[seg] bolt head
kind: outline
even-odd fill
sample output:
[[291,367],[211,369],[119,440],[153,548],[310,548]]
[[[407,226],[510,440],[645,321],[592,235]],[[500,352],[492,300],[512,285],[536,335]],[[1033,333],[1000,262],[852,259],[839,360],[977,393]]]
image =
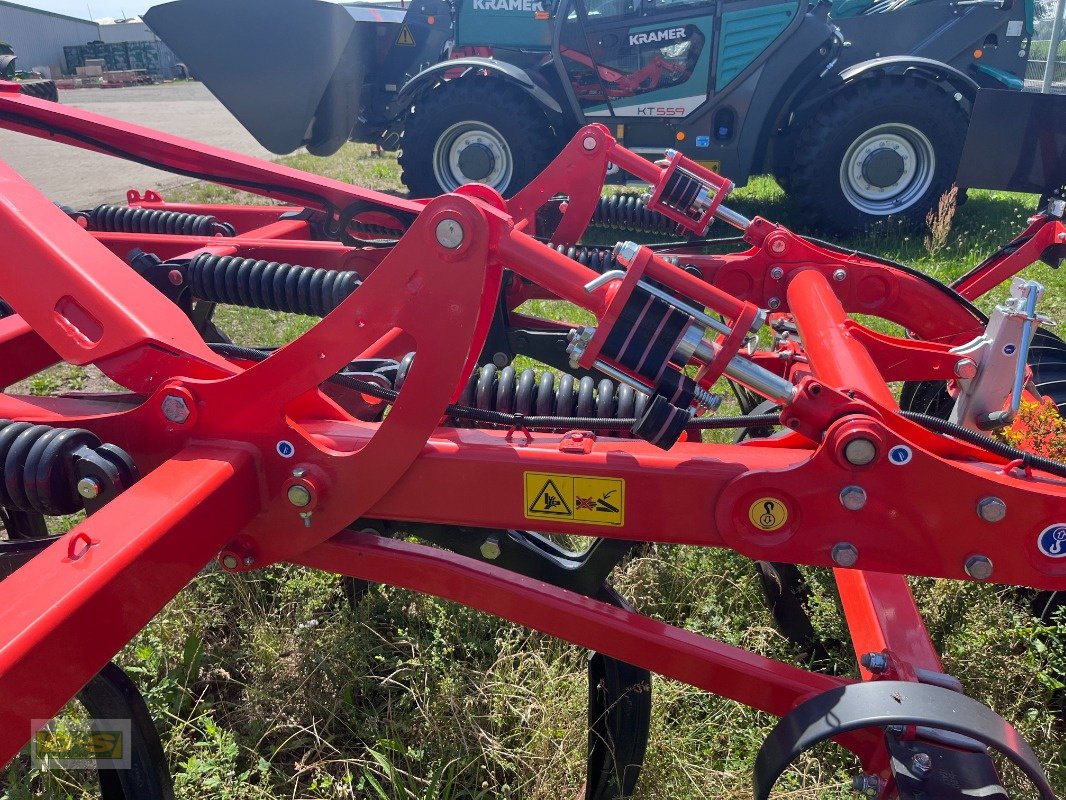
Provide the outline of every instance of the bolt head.
[[954,369],[955,376],[960,379],[973,379],[977,374],[978,368],[976,363],[972,359],[964,358],[956,362]]
[[787,243],[784,239],[776,238],[770,242],[770,250],[776,255],[780,255],[784,253],[787,248]]
[[839,566],[847,568],[853,567],[857,562],[859,556],[857,548],[852,544],[845,542],[841,542],[834,545],[831,550],[831,559]]
[[772,310],[776,310],[780,307],[781,303],[780,299],[776,297],[771,297],[768,301],[768,307]]
[[582,144],[583,148],[587,151],[591,151],[595,149],[597,144],[595,137],[589,135],[584,138]]
[[993,565],[991,560],[986,556],[978,554],[969,557],[964,566],[966,573],[972,578],[976,580],[983,581],[987,580],[993,575]]
[[841,490],[839,497],[841,503],[847,510],[854,511],[859,511],[867,504],[867,494],[863,488],[855,485],[850,485]]
[[252,555],[248,555],[243,558],[243,563],[245,567],[252,567],[255,563],[255,559]]
[[438,223],[436,227],[436,237],[439,244],[448,249],[456,249],[461,245],[464,239],[464,231],[460,223],[456,219],[447,218]]
[[175,394],[168,394],[163,399],[161,405],[161,410],[165,418],[169,421],[176,424],[181,425],[188,421],[191,414],[190,410],[185,400],[182,396]]
[[784,270],[780,267],[775,267],[771,269],[770,275],[773,280],[781,280],[784,275]]
[[287,498],[290,504],[298,508],[303,508],[309,505],[312,499],[310,490],[305,486],[301,484],[294,484],[287,489]]
[[917,777],[924,777],[932,768],[932,760],[929,754],[924,752],[918,752],[912,757],[911,766],[911,772]]
[[846,270],[842,269],[838,269],[833,272],[832,277],[834,281],[838,282],[842,282],[847,279],[847,274]]
[[629,267],[633,262],[639,253],[640,245],[632,241],[627,241],[617,244],[615,250],[615,256],[618,263],[625,267]]
[[866,466],[873,462],[877,456],[877,447],[875,443],[869,439],[861,436],[853,439],[847,442],[844,448],[844,456],[848,463],[854,466]]
[[480,549],[481,554],[485,559],[494,560],[500,556],[501,550],[499,543],[496,537],[490,537],[481,544]]
[[168,274],[168,278],[171,284],[175,286],[180,286],[183,282],[183,276],[180,270],[171,270]]
[[889,660],[887,655],[882,652],[870,652],[862,655],[860,659],[861,665],[873,674],[880,674],[885,672],[889,666]]
[[1004,501],[997,497],[990,496],[980,499],[977,505],[977,514],[984,520],[988,522],[993,523],[1001,521],[1005,518],[1007,509]]
[[853,790],[868,797],[876,797],[881,789],[881,779],[875,775],[859,774],[853,777]]
[[225,553],[221,558],[221,563],[224,568],[228,570],[233,570],[237,568],[239,564],[237,556],[232,553]]
[[77,482],[77,491],[80,496],[85,499],[93,499],[99,496],[102,488],[98,480],[92,477],[84,477]]

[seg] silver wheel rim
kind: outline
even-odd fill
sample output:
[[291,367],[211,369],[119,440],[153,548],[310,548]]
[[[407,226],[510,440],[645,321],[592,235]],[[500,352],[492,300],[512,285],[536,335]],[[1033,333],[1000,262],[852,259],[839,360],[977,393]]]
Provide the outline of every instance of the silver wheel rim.
[[[511,180],[513,172],[513,157],[505,139],[493,126],[480,122],[460,122],[449,127],[437,140],[432,159],[434,175],[438,184],[446,191],[452,191],[465,183],[476,182],[485,184],[501,192],[506,189]],[[466,177],[460,165],[460,159],[468,147],[483,147],[492,156],[493,164],[488,174],[476,179]]]
[[[923,132],[911,126],[898,123],[890,123],[871,128],[856,138],[845,154],[840,167],[840,184],[845,197],[852,206],[867,214],[882,216],[901,212],[913,205],[926,193],[933,181],[936,167],[936,155],[933,145]],[[870,180],[870,166],[875,158],[900,159],[898,177],[894,180]]]

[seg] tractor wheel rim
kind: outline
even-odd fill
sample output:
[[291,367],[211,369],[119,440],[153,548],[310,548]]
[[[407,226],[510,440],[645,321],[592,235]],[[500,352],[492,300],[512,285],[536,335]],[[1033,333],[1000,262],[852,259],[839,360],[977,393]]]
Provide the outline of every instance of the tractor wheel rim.
[[505,138],[492,126],[479,122],[460,122],[448,128],[438,139],[433,158],[434,175],[438,184],[447,191],[451,191],[466,183],[474,182],[483,183],[501,192],[505,190],[511,180],[513,172],[513,157]]
[[881,216],[902,212],[918,201],[932,184],[936,167],[935,149],[926,134],[914,127],[893,122],[871,128],[856,138],[845,154],[840,167],[840,183],[844,195],[850,204],[864,213]]

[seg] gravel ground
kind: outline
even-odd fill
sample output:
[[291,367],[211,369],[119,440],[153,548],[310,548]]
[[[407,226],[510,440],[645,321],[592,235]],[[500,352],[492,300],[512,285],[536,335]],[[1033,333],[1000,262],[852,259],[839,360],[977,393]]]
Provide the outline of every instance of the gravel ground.
[[[0,129],[0,157],[53,200],[81,209],[103,202],[124,202],[126,191],[131,188],[164,190],[190,180],[119,159]],[[187,83],[117,89],[84,89],[60,91],[61,103],[251,155],[268,158],[274,157],[256,142],[201,83]]]

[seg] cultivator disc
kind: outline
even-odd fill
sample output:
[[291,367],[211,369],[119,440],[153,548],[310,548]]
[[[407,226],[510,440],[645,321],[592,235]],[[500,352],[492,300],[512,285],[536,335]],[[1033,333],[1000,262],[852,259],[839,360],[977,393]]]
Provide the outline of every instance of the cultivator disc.
[[[126,158],[268,197],[281,205],[189,205],[131,191],[125,204],[78,210],[56,206],[0,163],[0,298],[0,368],[7,391],[0,398],[0,506],[7,537],[0,540],[0,764],[15,758],[36,730],[77,695],[93,717],[129,719],[132,762],[125,772],[100,759],[104,798],[172,797],[159,742],[135,685],[110,661],[207,563],[240,574],[284,562],[346,576],[352,598],[375,582],[453,601],[588,648],[587,800],[626,797],[638,792],[651,718],[653,672],[779,717],[753,765],[755,798],[768,798],[782,773],[813,746],[832,739],[860,759],[855,786],[870,797],[1006,797],[993,753],[1014,764],[1043,800],[1056,796],[1033,751],[1005,718],[966,694],[963,682],[945,672],[910,591],[907,575],[1007,584],[1052,593],[1066,589],[1066,465],[994,438],[1040,390],[1056,396],[1061,342],[1040,331],[1042,286],[1017,275],[1033,261],[1057,259],[1066,224],[1049,210],[952,288],[895,263],[810,240],[761,218],[749,219],[726,206],[730,182],[674,152],[655,165],[619,146],[602,126],[586,126],[540,177],[509,201],[479,185],[425,202],[403,200],[33,98],[0,83],[0,127]],[[816,668],[829,659],[806,616],[799,565],[831,568],[857,663],[851,678],[779,661],[643,615],[611,585],[615,567],[650,543],[730,549],[758,562],[777,617]],[[605,251],[578,245],[590,221],[605,214],[600,191],[609,162],[651,184],[633,220],[702,238],[715,219],[738,230],[737,250],[707,255],[696,240],[660,248],[627,242]],[[221,305],[321,318],[281,348],[231,339]],[[32,397],[18,393],[19,382],[60,363],[95,366],[112,382],[108,391]],[[560,299],[585,310],[597,321],[580,327],[534,315],[529,301]],[[1009,278],[1012,292],[985,316],[972,301]],[[85,511],[70,532],[52,534],[45,519]],[[906,328],[898,337],[855,320],[860,315]],[[742,414],[716,415],[732,386]],[[516,356],[536,359],[554,370],[516,367]],[[890,384],[907,383],[902,408]],[[732,444],[710,435],[715,430],[736,432]]]

